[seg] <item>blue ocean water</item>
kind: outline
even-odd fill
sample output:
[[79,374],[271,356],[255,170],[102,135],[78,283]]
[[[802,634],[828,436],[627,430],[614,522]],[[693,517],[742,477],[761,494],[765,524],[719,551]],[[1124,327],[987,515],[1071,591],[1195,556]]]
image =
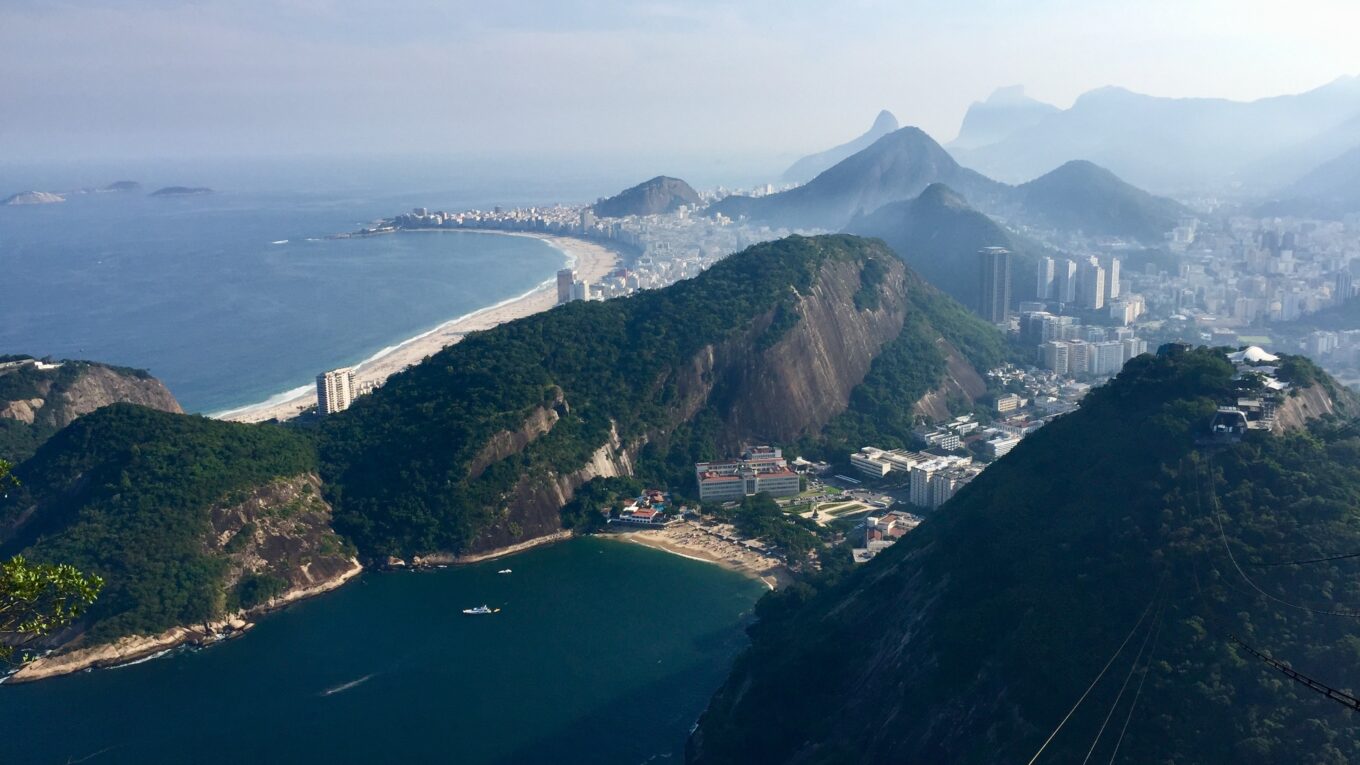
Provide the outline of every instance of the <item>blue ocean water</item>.
[[[735,573],[624,542],[580,539],[473,566],[426,573],[367,574],[332,593],[266,617],[245,637],[195,653],[182,653],[131,666],[18,685],[0,685],[0,762],[11,763],[281,763],[681,763],[685,738],[747,639],[742,629],[764,587]],[[463,616],[460,609],[485,603],[504,610],[492,616]]]
[[211,412],[252,403],[309,383],[318,371],[352,363],[457,316],[528,291],[551,276],[565,260],[561,253],[539,240],[474,233],[416,234],[345,240],[323,238],[405,209],[422,197],[323,192],[257,193],[224,191],[213,195],[157,198],[140,193],[78,195],[56,205],[0,208],[0,352],[87,359],[148,369],[167,384],[187,411]]

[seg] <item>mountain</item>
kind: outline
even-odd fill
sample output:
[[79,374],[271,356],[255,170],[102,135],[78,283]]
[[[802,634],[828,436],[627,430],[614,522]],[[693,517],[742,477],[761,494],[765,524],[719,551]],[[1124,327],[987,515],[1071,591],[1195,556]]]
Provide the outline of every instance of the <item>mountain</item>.
[[1031,273],[1040,254],[1048,254],[1043,247],[1012,233],[984,214],[970,207],[965,200],[946,186],[936,183],[926,188],[917,198],[888,204],[868,216],[859,217],[847,224],[846,233],[883,239],[908,266],[928,281],[964,305],[977,306],[980,300],[977,252],[984,247],[1004,247],[1012,251],[1012,290],[1018,297],[1033,279],[1025,279],[1024,274]]
[[1059,111],[1058,107],[1033,99],[1025,95],[1023,86],[1018,85],[996,89],[985,101],[972,103],[967,110],[957,138],[947,146],[951,151],[971,149],[995,143],[1037,123],[1044,118]]
[[1094,235],[1128,237],[1147,243],[1163,242],[1164,235],[1176,226],[1181,216],[1189,214],[1183,206],[1172,200],[1150,194],[1123,181],[1110,171],[1084,160],[1073,160],[1038,178],[1018,186],[1014,191],[1015,217],[1029,225]]
[[106,588],[88,617],[52,642],[70,651],[42,660],[26,677],[147,653],[212,631],[287,600],[335,586],[358,570],[355,554],[381,561],[390,555],[439,561],[537,539],[600,519],[571,500],[592,478],[631,477],[691,496],[694,462],[730,454],[746,443],[772,443],[843,452],[851,444],[905,445],[918,416],[944,418],[953,406],[970,410],[987,388],[976,370],[998,364],[1004,353],[1002,336],[910,271],[880,243],[847,235],[764,242],[723,260],[697,277],[625,299],[572,303],[473,335],[392,378],[348,409],[311,426],[243,425],[118,403],[74,419],[15,469],[20,486],[0,496],[0,557],[21,553],[37,561],[64,561],[105,578]]
[[841,229],[856,215],[871,213],[887,203],[913,198],[933,183],[943,183],[977,203],[1004,193],[1004,186],[961,166],[937,143],[917,127],[906,127],[884,136],[865,149],[845,159],[802,186],[765,197],[729,196],[710,206],[709,211],[735,218],[742,216],[772,225],[804,229]]
[[1138,94],[1118,87],[1101,88],[1081,95],[1070,108],[1055,113],[988,145],[954,148],[959,161],[993,178],[1016,183],[1074,159],[1086,159],[1107,168],[1132,183],[1163,194],[1230,187],[1246,179],[1256,164],[1320,135],[1360,114],[1360,77],[1345,77],[1305,93],[1242,102],[1207,98],[1165,98]]
[[1360,551],[1358,429],[1318,415],[1360,413],[1355,398],[1305,359],[1284,358],[1278,375],[1296,385],[1280,412],[1285,431],[1254,430],[1204,446],[1216,407],[1252,387],[1218,351],[1170,349],[1131,360],[1117,378],[1090,393],[1079,411],[1059,418],[1022,442],[901,541],[840,579],[788,588],[758,603],[751,648],[739,659],[691,737],[690,762],[1005,762],[1094,762],[1350,762],[1360,757],[1360,716],[1277,671],[1248,650],[1248,646],[1334,688],[1360,685],[1354,559],[1329,557]]
[[54,436],[14,471],[20,483],[0,496],[0,559],[19,553],[34,561],[68,563],[106,580],[98,600],[78,623],[47,642],[76,652],[28,664],[21,679],[38,677],[76,661],[80,667],[101,659],[111,662],[215,633],[233,623],[242,629],[249,614],[335,584],[357,571],[351,548],[330,529],[330,508],[322,498],[314,448],[307,438],[278,426],[229,423],[119,403],[80,417]]
[[619,217],[652,215],[672,212],[682,205],[698,208],[703,203],[699,196],[684,180],[663,176],[658,176],[628,189],[613,197],[597,202],[592,208],[595,214],[601,217]]
[[1277,199],[1263,205],[1258,211],[1261,215],[1296,215],[1327,218],[1342,218],[1348,214],[1360,212],[1360,145],[1317,167],[1280,192]]
[[0,201],[0,205],[13,206],[51,204],[64,202],[65,198],[59,194],[37,191],[29,191],[14,194]]
[[322,471],[336,509],[336,526],[369,555],[461,554],[498,548],[558,532],[564,526],[560,511],[582,484],[596,477],[634,476],[688,495],[693,490],[693,462],[732,453],[745,443],[818,443],[826,431],[853,443],[873,424],[870,414],[890,396],[895,420],[880,426],[904,440],[910,436],[912,406],[934,389],[986,390],[972,369],[996,364],[1003,355],[1001,335],[910,272],[881,244],[846,236],[798,237],[757,245],[723,260],[693,279],[621,300],[571,303],[467,338],[398,376],[345,412],[325,419],[320,436]]
[[181,196],[202,195],[214,193],[213,189],[202,187],[171,186],[160,188],[149,195],[155,197],[174,196]]
[[884,110],[878,114],[869,130],[855,139],[830,149],[801,158],[784,172],[782,180],[787,183],[805,183],[846,158],[866,148],[883,136],[899,129],[898,121],[891,112]]
[[111,404],[121,402],[134,403],[168,412],[182,412],[179,404],[161,382],[145,371],[111,366],[84,361],[41,362],[25,356],[0,356],[0,459],[16,463],[30,456],[46,439],[79,417]]

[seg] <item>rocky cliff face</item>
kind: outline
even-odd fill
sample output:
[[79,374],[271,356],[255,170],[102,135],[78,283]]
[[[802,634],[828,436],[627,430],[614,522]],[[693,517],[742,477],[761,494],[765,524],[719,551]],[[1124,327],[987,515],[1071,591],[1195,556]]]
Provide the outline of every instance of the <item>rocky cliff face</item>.
[[[330,528],[331,507],[322,497],[320,479],[315,473],[308,473],[275,481],[226,498],[209,510],[211,530],[205,542],[211,551],[227,559],[229,571],[223,581],[223,591],[229,604],[234,600],[245,608],[267,607],[272,601],[287,597],[287,592],[312,588],[341,576],[354,566],[350,547]],[[268,587],[245,593],[240,591],[266,579]]]
[[1335,395],[1320,383],[1294,389],[1277,409],[1273,430],[1278,433],[1290,430],[1300,430],[1305,428],[1310,420],[1329,415],[1344,417],[1352,417],[1360,412],[1360,402],[1354,394],[1343,388],[1335,387]]
[[167,412],[182,412],[180,405],[162,383],[145,372],[82,361],[67,361],[49,365],[31,359],[0,364],[0,458],[16,461],[25,458],[48,437],[81,416],[113,403],[132,403]]
[[[657,383],[658,387],[672,386],[676,393],[670,404],[668,425],[627,442],[612,427],[608,438],[579,469],[568,473],[525,474],[502,502],[495,523],[483,533],[469,551],[474,553],[514,544],[561,531],[559,511],[573,496],[577,487],[595,477],[632,476],[641,449],[652,441],[664,442],[676,428],[708,409],[722,421],[719,447],[730,454],[746,443],[788,443],[816,433],[846,407],[853,390],[863,381],[879,351],[902,331],[909,308],[906,270],[896,258],[885,258],[886,272],[874,289],[878,297],[875,308],[857,308],[856,295],[864,288],[862,262],[828,261],[810,290],[796,295],[786,307],[762,314],[742,332],[721,343],[709,344]],[[919,403],[921,413],[940,419],[949,417],[948,400],[980,397],[987,389],[981,377],[947,340],[937,340],[946,354],[948,371],[937,388]],[[537,436],[549,431],[557,419],[536,408],[519,431],[499,434],[487,448],[504,460],[517,454]],[[775,326],[775,314],[780,310],[796,312],[799,320],[781,333]],[[473,466],[483,471],[488,465],[479,459]],[[559,400],[557,406],[569,407],[571,402]]]

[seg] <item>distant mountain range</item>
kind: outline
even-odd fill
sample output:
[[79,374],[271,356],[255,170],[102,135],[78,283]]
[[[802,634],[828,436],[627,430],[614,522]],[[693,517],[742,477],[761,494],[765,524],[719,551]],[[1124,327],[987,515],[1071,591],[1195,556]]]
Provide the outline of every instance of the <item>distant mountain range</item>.
[[1276,199],[1260,207],[1257,212],[1264,215],[1292,215],[1325,218],[1340,218],[1348,214],[1360,213],[1360,145],[1320,165],[1306,175],[1282,190]]
[[971,104],[965,115],[958,137],[947,146],[952,151],[965,150],[995,143],[1037,123],[1046,117],[1060,111],[1057,107],[1025,96],[1023,85],[996,89],[986,101]]
[[[949,199],[939,191],[922,200],[932,208],[954,209],[954,199],[975,218],[985,212],[1015,226],[1129,238],[1148,243],[1158,243],[1187,210],[1174,201],[1149,194],[1125,182],[1107,170],[1086,161],[1074,161],[1020,186],[1012,188],[959,165],[941,146],[918,128],[906,127],[889,134],[800,187],[764,197],[729,196],[709,208],[713,212],[791,228],[838,228],[893,239],[882,232],[901,228],[889,222],[897,215],[920,208],[906,204],[936,183],[948,187]],[[924,267],[921,271],[934,282],[937,275]],[[952,295],[967,302],[965,295],[945,287]],[[989,220],[982,228],[999,226]],[[902,224],[915,231],[915,224]]]
[[1088,235],[1125,237],[1145,242],[1160,241],[1164,233],[1175,227],[1180,217],[1190,213],[1182,205],[1170,199],[1153,195],[1123,181],[1111,171],[1084,160],[1073,160],[1040,177],[1016,187],[1012,195],[1016,218],[1030,225],[1069,231],[1079,231]]
[[804,157],[796,162],[783,173],[782,180],[787,183],[805,183],[846,158],[870,146],[881,137],[899,129],[899,123],[891,112],[882,110],[868,131],[852,140],[828,150]]
[[595,214],[601,217],[619,217],[652,215],[673,212],[682,205],[697,207],[702,205],[702,200],[692,187],[681,179],[664,176],[658,176],[625,190],[614,196],[597,202],[592,208]]
[[[1069,109],[1054,111],[989,143],[980,143],[971,129],[952,147],[961,162],[995,178],[1014,183],[1033,177],[1075,158],[1093,161],[1135,184],[1164,193],[1232,188],[1243,183],[1262,190],[1299,176],[1311,167],[1281,160],[1291,155],[1320,161],[1357,131],[1337,130],[1360,115],[1360,77],[1344,77],[1308,92],[1243,102],[1208,98],[1167,98],[1143,95],[1122,88],[1106,87],[1081,95]],[[1310,152],[1312,142],[1319,142],[1320,148]]]
[[803,186],[763,197],[730,196],[709,207],[710,212],[719,212],[730,217],[744,216],[773,225],[805,229],[839,229],[856,216],[871,213],[887,203],[913,198],[933,183],[943,183],[974,201],[999,197],[1006,191],[1004,186],[960,165],[937,143],[919,128],[905,127],[883,136],[866,148],[841,161]]

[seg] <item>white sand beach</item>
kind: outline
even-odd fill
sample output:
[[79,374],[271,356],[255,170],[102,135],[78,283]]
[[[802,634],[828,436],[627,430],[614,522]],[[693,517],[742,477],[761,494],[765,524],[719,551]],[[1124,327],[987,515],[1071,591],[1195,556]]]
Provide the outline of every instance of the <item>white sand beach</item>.
[[[382,383],[390,376],[459,341],[469,333],[492,328],[500,324],[550,309],[556,304],[555,280],[547,280],[527,293],[449,321],[429,331],[381,351],[355,367],[356,381],[359,386]],[[605,245],[583,239],[526,232],[495,231],[490,233],[538,238],[568,255],[569,265],[578,272],[578,277],[596,283],[619,266],[619,253]],[[285,420],[294,417],[316,403],[315,387],[308,386],[257,404],[214,414],[214,418],[242,422],[259,422],[271,419]]]

